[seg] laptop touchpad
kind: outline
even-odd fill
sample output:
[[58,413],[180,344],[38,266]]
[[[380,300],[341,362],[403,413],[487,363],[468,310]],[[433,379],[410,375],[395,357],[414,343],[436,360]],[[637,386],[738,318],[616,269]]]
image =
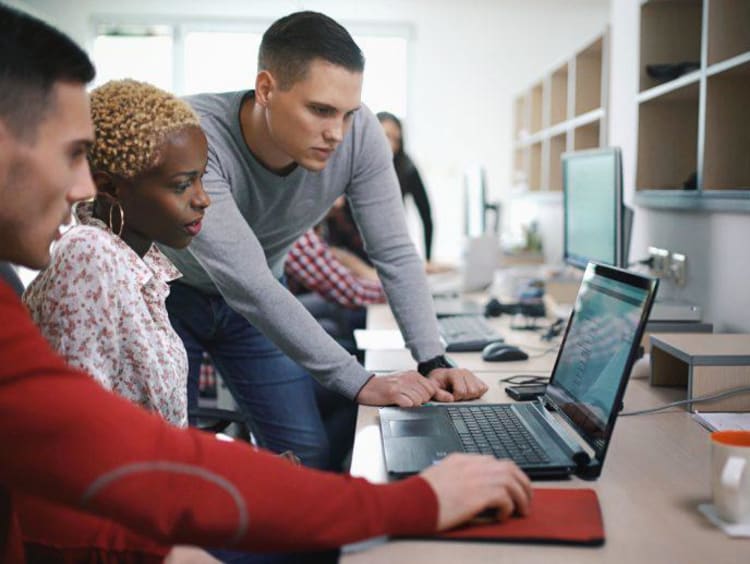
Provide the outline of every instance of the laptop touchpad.
[[434,420],[426,419],[414,419],[410,420],[393,420],[388,423],[393,437],[428,436],[435,436],[440,435],[439,429]]

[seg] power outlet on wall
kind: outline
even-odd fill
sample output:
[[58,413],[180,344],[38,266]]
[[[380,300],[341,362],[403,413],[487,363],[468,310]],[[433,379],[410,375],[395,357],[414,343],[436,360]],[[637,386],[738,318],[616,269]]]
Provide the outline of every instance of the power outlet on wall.
[[687,260],[685,255],[680,253],[671,253],[671,259],[670,270],[671,278],[678,287],[684,286],[686,281],[686,264]]
[[653,275],[660,277],[664,277],[669,274],[670,260],[670,253],[668,250],[655,247],[648,247],[648,253],[651,260],[651,264],[650,269]]
[[670,280],[676,285],[680,287],[684,286],[686,282],[687,270],[687,259],[685,255],[681,253],[673,253],[666,249],[655,247],[649,247],[648,252],[651,259],[651,264],[650,269],[652,274],[666,280]]

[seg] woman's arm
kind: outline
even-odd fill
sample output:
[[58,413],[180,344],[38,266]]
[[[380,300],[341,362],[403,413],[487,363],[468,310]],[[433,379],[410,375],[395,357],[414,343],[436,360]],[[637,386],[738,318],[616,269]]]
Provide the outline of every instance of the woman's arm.
[[47,341],[70,365],[86,372],[107,389],[113,389],[115,376],[120,372],[120,360],[125,344],[120,333],[120,295],[124,290],[117,274],[122,268],[116,259],[117,254],[109,234],[96,227],[77,226],[63,236],[54,249],[50,264],[31,284],[24,294],[24,300],[34,321]]

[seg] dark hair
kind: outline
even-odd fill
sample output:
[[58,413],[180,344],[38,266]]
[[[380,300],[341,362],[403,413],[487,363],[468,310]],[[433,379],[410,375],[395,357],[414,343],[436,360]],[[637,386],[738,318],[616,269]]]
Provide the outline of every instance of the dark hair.
[[381,123],[384,121],[392,121],[398,128],[401,134],[401,141],[399,146],[393,157],[393,161],[402,191],[408,184],[408,178],[415,170],[415,166],[412,160],[404,151],[404,134],[401,121],[393,114],[389,112],[382,111],[377,113],[376,116]]
[[404,153],[404,141],[403,136],[404,136],[402,124],[400,120],[393,114],[386,111],[382,111],[375,114],[380,123],[382,123],[385,121],[390,121],[394,123],[398,128],[401,138],[399,146],[397,150],[394,155],[394,159],[400,155]]
[[0,3],[0,118],[17,137],[28,140],[33,138],[50,105],[50,95],[56,82],[63,81],[85,84],[91,81],[95,74],[95,69],[87,54],[66,35],[38,19]]
[[321,13],[309,11],[303,11],[288,15],[274,22],[264,34],[259,48],[258,69],[272,71],[282,89],[288,89],[295,83],[304,78],[310,64],[314,59],[319,58],[353,72],[363,72],[365,62],[363,54],[346,29],[329,17]]

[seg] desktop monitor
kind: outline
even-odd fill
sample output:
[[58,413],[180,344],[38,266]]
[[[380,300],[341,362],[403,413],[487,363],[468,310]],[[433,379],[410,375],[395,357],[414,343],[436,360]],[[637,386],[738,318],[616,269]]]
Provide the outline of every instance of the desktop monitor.
[[480,237],[485,233],[486,227],[485,210],[487,199],[484,169],[480,166],[471,166],[464,171],[464,233],[466,237],[473,238]]
[[[462,290],[467,291],[474,291],[486,288],[493,282],[495,270],[498,264],[498,247],[499,205],[487,203],[487,192],[484,168],[475,164],[464,171],[464,238],[461,262]],[[495,216],[491,229],[488,225],[486,216],[489,209]]]
[[565,263],[584,269],[589,261],[627,268],[632,211],[623,205],[622,168],[620,148],[609,148],[563,153],[562,158],[563,192],[564,257]]
[[[483,167],[478,165],[474,165],[467,168],[464,172],[464,235],[468,238],[476,238],[484,236],[490,229],[496,236],[499,232],[499,220],[500,208],[499,203],[488,203],[485,171]],[[493,222],[488,225],[487,216],[488,211],[493,213]]]

